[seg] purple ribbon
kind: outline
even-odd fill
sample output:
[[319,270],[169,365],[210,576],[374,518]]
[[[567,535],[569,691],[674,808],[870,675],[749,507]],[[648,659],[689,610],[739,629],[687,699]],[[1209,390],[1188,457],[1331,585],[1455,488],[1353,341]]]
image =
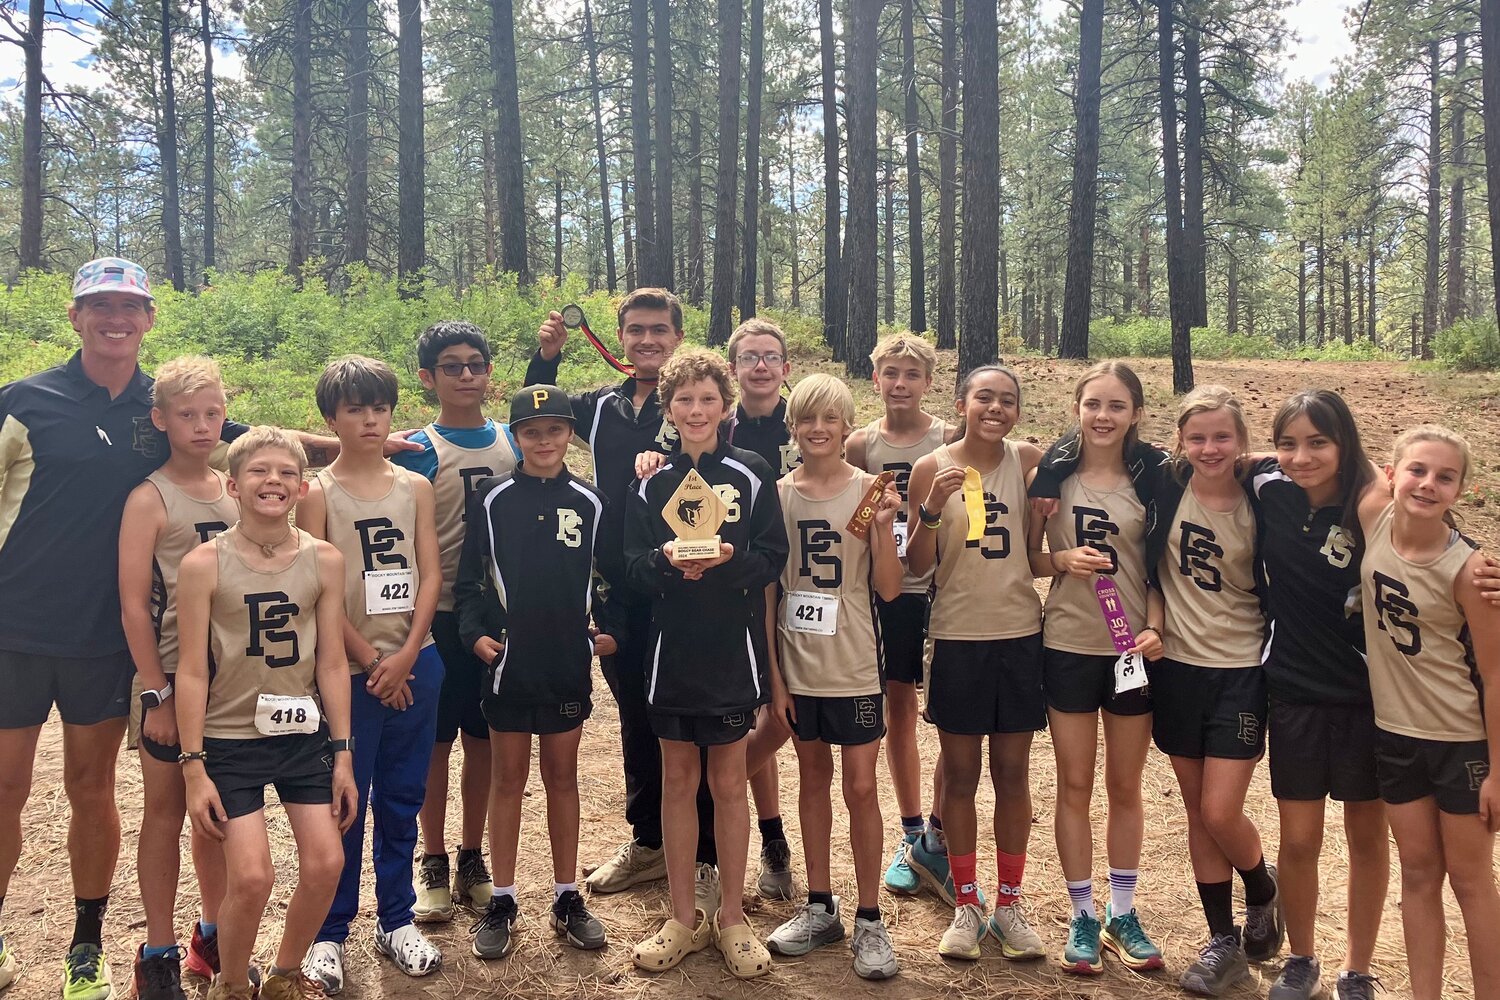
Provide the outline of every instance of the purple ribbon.
[[1122,654],[1126,653],[1135,646],[1136,642],[1117,587],[1111,578],[1104,576],[1096,576],[1094,587],[1098,601],[1112,640],[1117,651]]

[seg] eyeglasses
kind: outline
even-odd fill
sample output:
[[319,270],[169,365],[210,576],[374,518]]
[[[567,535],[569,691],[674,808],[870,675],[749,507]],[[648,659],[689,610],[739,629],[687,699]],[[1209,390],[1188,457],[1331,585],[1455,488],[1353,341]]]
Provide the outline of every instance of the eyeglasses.
[[763,353],[755,353],[748,352],[737,355],[736,362],[740,367],[751,369],[756,367],[763,362],[767,368],[773,370],[781,368],[784,361],[784,355],[775,352]]
[[468,363],[446,363],[434,365],[433,368],[450,377],[461,377],[465,370],[476,376],[486,375],[491,369],[491,363],[486,361],[476,361]]

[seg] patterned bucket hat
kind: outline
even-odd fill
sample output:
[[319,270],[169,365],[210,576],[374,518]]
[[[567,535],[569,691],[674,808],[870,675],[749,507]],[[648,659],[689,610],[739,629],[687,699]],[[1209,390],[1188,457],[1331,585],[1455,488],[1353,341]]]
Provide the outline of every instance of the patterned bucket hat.
[[85,263],[77,271],[72,289],[73,298],[104,292],[119,292],[136,295],[149,299],[153,298],[145,269],[132,261],[117,257],[103,257]]

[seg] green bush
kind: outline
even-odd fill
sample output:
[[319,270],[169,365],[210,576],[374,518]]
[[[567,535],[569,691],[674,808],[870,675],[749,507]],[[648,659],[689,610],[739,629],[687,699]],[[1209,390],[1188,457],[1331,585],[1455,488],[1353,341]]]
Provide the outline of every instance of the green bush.
[[1500,333],[1493,319],[1462,321],[1437,333],[1434,343],[1434,352],[1438,360],[1447,368],[1463,371],[1488,370],[1500,369]]

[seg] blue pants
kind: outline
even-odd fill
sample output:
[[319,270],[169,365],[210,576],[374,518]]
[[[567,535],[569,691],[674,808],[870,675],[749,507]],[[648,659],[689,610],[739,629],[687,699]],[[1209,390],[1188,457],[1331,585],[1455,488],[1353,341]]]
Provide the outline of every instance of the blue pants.
[[356,820],[343,836],[345,862],[332,907],[316,939],[341,943],[348,937],[350,923],[358,913],[367,805],[373,812],[373,859],[379,928],[387,934],[412,922],[415,899],[412,867],[418,829],[418,814],[425,798],[426,780],[435,732],[439,693],[445,669],[434,645],[427,646],[417,657],[409,681],[414,703],[403,712],[388,708],[366,690],[366,674],[351,674],[351,730],[356,742],[353,765],[359,800]]

